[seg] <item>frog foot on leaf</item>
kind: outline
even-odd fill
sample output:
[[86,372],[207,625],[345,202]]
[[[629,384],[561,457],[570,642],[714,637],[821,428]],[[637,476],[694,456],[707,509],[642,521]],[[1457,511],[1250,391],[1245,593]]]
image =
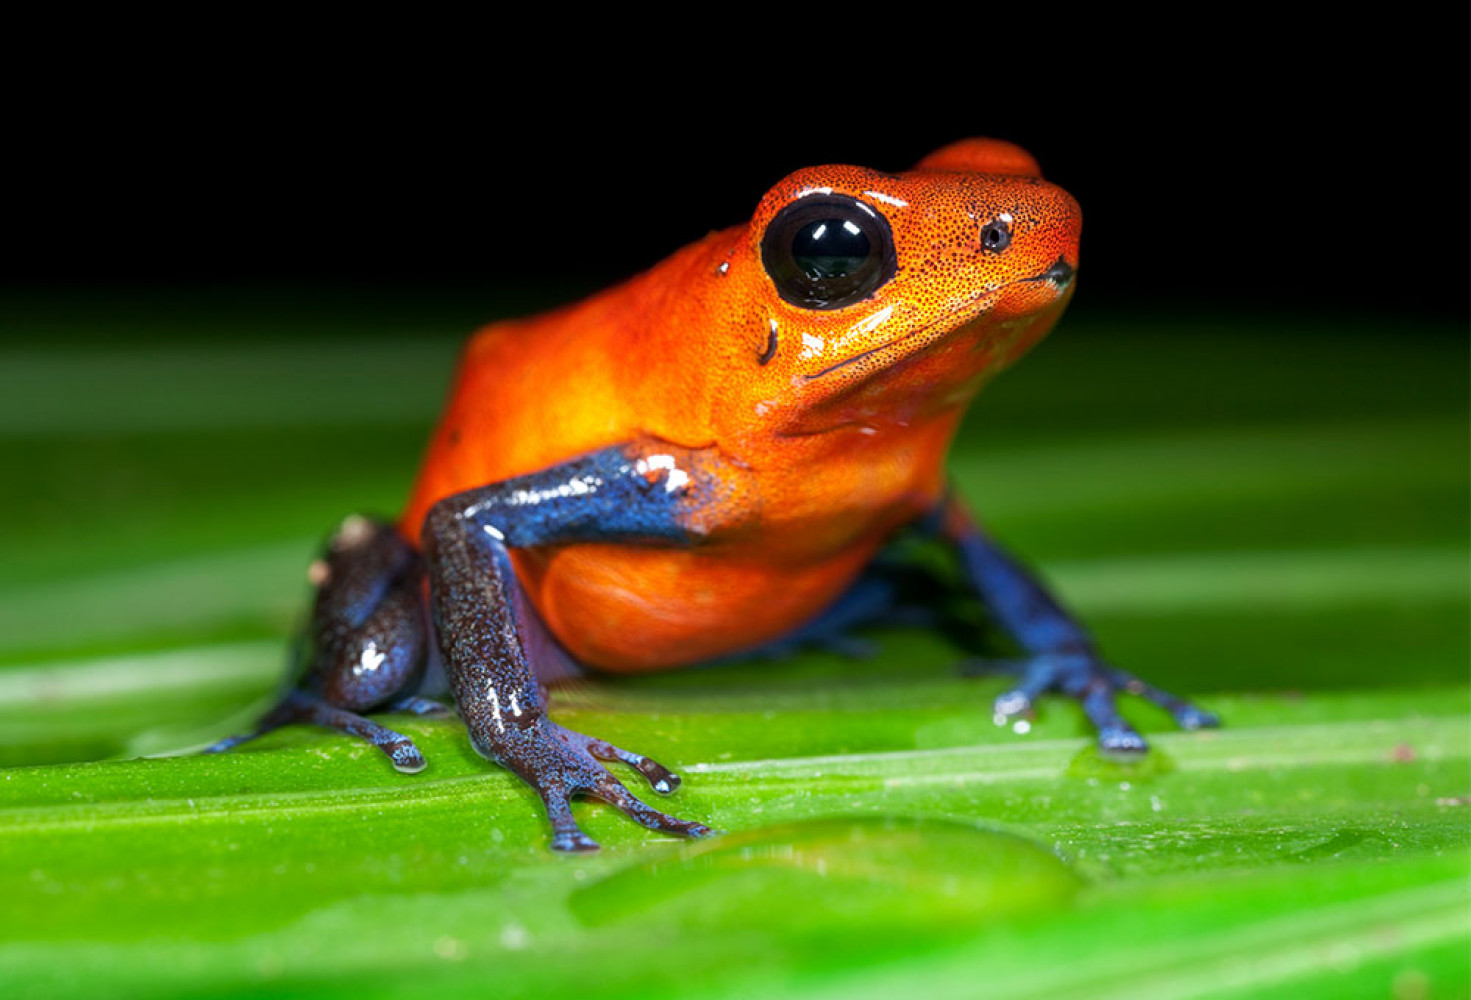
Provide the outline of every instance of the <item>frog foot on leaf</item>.
[[553,830],[551,847],[557,851],[582,852],[597,850],[600,846],[578,827],[569,802],[580,795],[597,798],[617,808],[638,823],[652,830],[693,838],[710,836],[718,832],[699,822],[681,820],[654,809],[632,794],[601,763],[621,762],[639,771],[659,794],[668,795],[679,787],[680,778],[656,761],[562,726],[543,717],[524,727],[507,726],[490,747],[481,750],[525,780],[543,799]]
[[1008,725],[1017,717],[1030,712],[1040,696],[1055,692],[1077,700],[1096,730],[1099,749],[1107,755],[1129,756],[1148,752],[1148,743],[1119,713],[1115,697],[1122,692],[1143,697],[1168,711],[1182,729],[1195,730],[1220,726],[1219,717],[1187,701],[1150,684],[1125,671],[1106,664],[1092,652],[1045,652],[1020,661],[977,660],[963,665],[962,672],[968,675],[988,675],[1000,672],[1016,674],[1020,678],[1017,685],[995,698],[993,716],[998,725]]

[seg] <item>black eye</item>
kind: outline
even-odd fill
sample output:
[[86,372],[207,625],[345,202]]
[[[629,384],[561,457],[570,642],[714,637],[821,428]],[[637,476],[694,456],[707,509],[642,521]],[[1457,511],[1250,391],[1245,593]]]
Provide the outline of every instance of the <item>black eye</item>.
[[884,216],[858,200],[836,195],[806,197],[782,209],[768,226],[762,241],[762,262],[783,300],[807,309],[836,309],[866,298],[895,275],[897,264],[890,227]]
[[1002,252],[1010,245],[1011,235],[1009,223],[1003,220],[999,219],[986,224],[981,231],[981,243],[984,248],[993,252]]

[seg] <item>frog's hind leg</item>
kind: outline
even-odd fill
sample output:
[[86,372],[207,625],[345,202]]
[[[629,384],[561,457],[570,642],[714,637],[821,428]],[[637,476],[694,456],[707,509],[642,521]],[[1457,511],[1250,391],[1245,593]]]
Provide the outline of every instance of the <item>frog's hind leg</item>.
[[1031,709],[1041,696],[1053,690],[1077,701],[1096,730],[1099,749],[1105,753],[1125,757],[1148,751],[1146,740],[1120,715],[1115,697],[1123,692],[1140,696],[1166,709],[1183,729],[1194,730],[1219,726],[1219,717],[1104,661],[1088,633],[1026,569],[985,535],[956,498],[949,497],[930,522],[956,549],[967,581],[995,618],[1027,655],[1022,662],[981,663],[979,673],[998,666],[1020,675],[1017,685],[995,699],[993,716],[1000,725]]
[[417,554],[390,526],[356,516],[348,518],[332,539],[323,558],[312,564],[311,577],[318,589],[312,622],[304,644],[303,669],[294,686],[249,734],[226,738],[205,749],[206,754],[222,752],[288,724],[303,723],[335,729],[364,739],[381,749],[400,772],[413,773],[426,767],[423,755],[408,737],[364,718],[361,713],[377,710],[404,711],[422,715],[448,709],[414,694],[423,675],[428,638],[422,591],[423,570]]
[[922,568],[906,565],[901,559],[885,554],[874,560],[851,586],[831,605],[813,619],[787,634],[744,653],[736,654],[726,659],[783,659],[805,649],[817,650],[856,660],[867,659],[878,653],[879,645],[875,640],[855,634],[856,630],[874,626],[936,627],[945,624],[945,614],[936,607],[940,588]]
[[425,768],[426,762],[422,754],[408,737],[349,711],[332,706],[319,697],[303,691],[291,691],[265,716],[251,733],[226,738],[206,749],[204,753],[217,753],[225,751],[289,724],[300,723],[335,729],[365,739],[384,752],[397,770],[406,773],[417,773]]

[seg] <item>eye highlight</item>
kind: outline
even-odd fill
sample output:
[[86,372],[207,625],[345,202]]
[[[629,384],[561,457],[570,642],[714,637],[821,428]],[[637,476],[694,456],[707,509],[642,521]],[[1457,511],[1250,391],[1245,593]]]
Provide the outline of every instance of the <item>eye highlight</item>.
[[761,243],[762,262],[783,301],[805,308],[823,310],[837,309],[866,298],[895,275],[897,264],[891,230],[884,216],[863,202],[842,195],[805,197],[782,209],[767,227]]
[[1004,251],[1011,244],[1011,230],[1009,222],[1003,218],[999,218],[988,223],[982,228],[980,236],[982,246],[988,251],[998,253]]

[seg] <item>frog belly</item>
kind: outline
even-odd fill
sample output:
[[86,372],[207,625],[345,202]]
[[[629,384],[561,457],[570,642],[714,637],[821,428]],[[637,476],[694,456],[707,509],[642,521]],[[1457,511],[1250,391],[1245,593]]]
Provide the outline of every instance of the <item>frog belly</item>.
[[585,666],[614,673],[640,673],[675,668],[757,648],[804,625],[839,598],[877,551],[878,543],[853,546],[831,559],[799,566],[777,567],[740,550],[688,550],[591,544],[549,550],[513,552],[518,575],[544,621],[568,652]]

